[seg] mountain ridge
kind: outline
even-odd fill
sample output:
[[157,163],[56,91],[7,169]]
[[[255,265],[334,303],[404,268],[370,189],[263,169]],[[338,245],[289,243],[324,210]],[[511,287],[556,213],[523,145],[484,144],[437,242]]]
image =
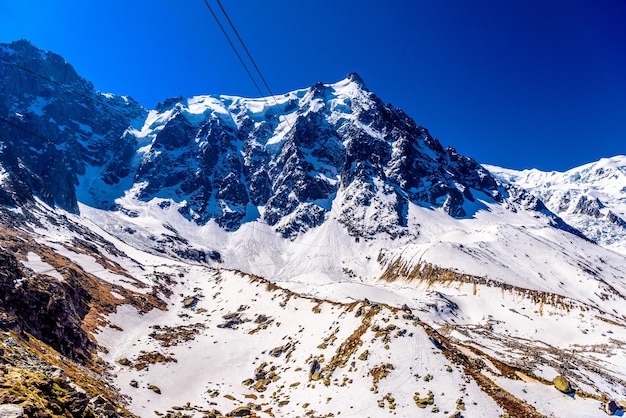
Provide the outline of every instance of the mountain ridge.
[[544,172],[536,169],[519,171],[486,165],[487,169],[504,182],[517,184],[540,198],[550,210],[584,233],[588,237],[605,246],[626,255],[626,173],[626,156],[618,155],[579,166],[563,172]]
[[[502,204],[508,197],[519,198],[520,193],[502,186],[473,159],[459,155],[453,147],[446,148],[399,109],[386,105],[368,89],[356,72],[336,84],[320,84],[271,98],[247,99],[230,96],[202,96],[167,99],[149,112],[127,97],[98,93],[57,54],[42,52],[24,40],[2,47],[5,73],[4,84],[28,92],[5,107],[8,145],[22,157],[23,170],[11,153],[4,153],[2,199],[11,203],[14,190],[33,190],[43,201],[77,212],[77,193],[84,202],[97,207],[122,209],[116,199],[131,196],[142,201],[160,199],[162,205],[174,204],[183,215],[201,225],[213,221],[226,230],[236,230],[244,222],[262,220],[290,239],[324,222],[333,211],[352,235],[364,238],[380,232],[396,237],[413,233],[407,226],[408,203],[438,208],[459,219],[467,216],[477,193]],[[36,75],[34,86],[12,82],[24,68]],[[48,97],[53,86],[61,86],[66,95],[59,99]],[[62,99],[73,114],[59,113],[58,101]],[[20,63],[14,63],[5,57],[27,55]],[[555,217],[554,225],[577,233]],[[28,154],[22,144],[38,152]],[[372,215],[378,219],[374,226],[368,220]],[[534,204],[534,210],[546,210]]]

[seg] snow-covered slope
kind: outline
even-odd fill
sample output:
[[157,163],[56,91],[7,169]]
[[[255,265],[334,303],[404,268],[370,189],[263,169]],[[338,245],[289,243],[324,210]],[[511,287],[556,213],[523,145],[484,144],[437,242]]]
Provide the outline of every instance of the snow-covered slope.
[[535,169],[531,170],[518,171],[492,166],[485,166],[489,171],[506,182],[515,184],[526,189],[540,198],[549,209],[580,230],[591,239],[613,250],[626,254],[626,156],[613,156],[563,172],[543,172]]
[[[498,225],[498,215],[485,211],[483,220],[456,220],[442,211],[421,216],[432,222],[431,243],[409,244],[398,250],[378,250],[379,277],[356,277],[360,256],[341,254],[344,276],[340,281],[317,281],[314,272],[331,274],[321,260],[333,261],[329,253],[319,256],[313,246],[306,251],[313,259],[308,276],[279,278],[281,288],[265,278],[230,269],[194,265],[143,252],[103,231],[86,217],[54,211],[42,205],[11,212],[3,211],[3,218],[22,224],[22,232],[36,239],[22,262],[25,268],[36,268],[51,279],[68,278],[67,259],[109,286],[115,312],[101,318],[93,336],[101,347],[100,355],[111,367],[112,382],[126,398],[128,408],[139,416],[182,412],[191,416],[203,416],[210,411],[253,412],[258,416],[383,416],[430,416],[434,413],[465,416],[554,416],[585,417],[600,416],[601,398],[618,399],[626,395],[620,371],[626,368],[624,346],[626,322],[623,316],[626,284],[617,267],[625,258],[575,236],[546,226]],[[507,245],[539,273],[534,277],[515,266],[494,263],[486,257],[505,255]],[[565,375],[578,392],[565,396],[551,384],[556,375]],[[302,243],[282,239],[290,259]],[[483,272],[494,266],[490,277],[473,276],[458,271]],[[462,268],[448,269],[430,264],[450,265],[445,254]],[[546,251],[557,263],[544,266]],[[12,247],[19,248],[19,239],[12,239]],[[373,253],[362,252],[364,261]]]

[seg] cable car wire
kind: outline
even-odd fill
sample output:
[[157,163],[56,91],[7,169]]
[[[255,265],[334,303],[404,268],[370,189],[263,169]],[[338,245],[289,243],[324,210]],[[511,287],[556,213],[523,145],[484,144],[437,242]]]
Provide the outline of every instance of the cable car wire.
[[[283,117],[290,130],[292,126],[275,97],[270,87],[257,64],[225,9],[219,0],[216,0],[222,12],[226,18],[230,26],[244,50],[247,56],[254,67],[267,91],[272,98],[278,110]],[[278,118],[278,115],[275,113],[267,99],[267,95],[263,92],[242,56],[239,52],[228,33],[220,21],[217,15],[207,0],[203,0],[216,22],[250,78],[255,86],[261,97],[265,102],[268,108],[273,115]]]
[[259,93],[264,99],[265,95],[258,84],[256,80],[253,76],[250,70],[243,59],[241,55],[235,46],[227,32],[221,23],[219,19],[207,0],[204,0],[205,5],[206,5],[222,32],[226,38],[229,44],[235,53],[243,67]]
[[261,71],[257,65],[246,45],[240,35],[222,4],[220,0],[217,0],[217,3],[222,11],[227,20],[242,46],[247,55],[260,77],[264,85],[278,106],[275,98],[273,93],[268,84]]

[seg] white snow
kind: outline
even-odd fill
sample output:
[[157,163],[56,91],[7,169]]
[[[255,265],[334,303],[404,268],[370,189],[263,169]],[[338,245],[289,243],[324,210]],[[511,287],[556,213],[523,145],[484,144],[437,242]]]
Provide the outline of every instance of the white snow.
[[[8,171],[6,171],[0,164],[0,185],[4,184],[8,179],[10,175]],[[4,146],[5,145],[0,143],[0,150],[1,152]]]
[[21,262],[24,266],[34,271],[35,273],[48,275],[60,281],[64,281],[64,279],[60,272],[56,270],[53,266],[43,261],[39,255],[32,252],[27,252],[27,260]]

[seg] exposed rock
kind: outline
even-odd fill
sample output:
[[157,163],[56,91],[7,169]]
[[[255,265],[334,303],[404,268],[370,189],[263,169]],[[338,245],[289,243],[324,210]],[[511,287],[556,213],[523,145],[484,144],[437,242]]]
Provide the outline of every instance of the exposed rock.
[[615,415],[616,412],[620,409],[615,401],[611,400],[611,401],[606,402],[603,404],[603,408],[605,412],[609,415]]
[[194,323],[196,324],[182,325],[177,327],[161,326],[153,326],[154,331],[149,334],[150,337],[160,342],[163,347],[175,346],[181,343],[193,340],[200,331],[205,328],[205,325],[201,323]]
[[167,363],[178,362],[174,357],[166,355],[156,351],[149,352],[141,351],[134,362],[133,367],[137,370],[141,370],[148,369],[151,364],[163,363]]
[[250,407],[244,406],[234,409],[236,410],[231,411],[230,416],[239,417],[244,417],[251,416],[253,413]]
[[222,413],[219,410],[213,409],[212,410],[208,412],[208,418],[218,418],[223,417]]
[[434,394],[431,392],[429,392],[428,396],[424,398],[419,398],[419,393],[415,393],[413,398],[416,405],[420,408],[424,409],[429,405],[433,405],[434,403]]
[[609,210],[606,216],[606,219],[611,223],[626,229],[626,221],[611,211]]
[[[65,281],[52,280],[44,276],[34,275],[30,277],[26,277],[14,255],[0,249],[0,310],[9,314],[12,329],[19,332],[26,331],[39,338],[70,358],[88,360],[90,351],[95,347],[81,326],[83,318],[89,311],[90,294],[82,285],[79,273],[73,270],[69,270],[70,274]],[[8,322],[2,321],[7,326]]]
[[626,400],[619,400],[617,401],[611,400],[603,403],[602,406],[603,410],[609,415],[623,415],[623,411],[626,410]]
[[[81,78],[63,58],[51,52],[44,52],[22,39],[0,48],[0,56],[7,60],[0,61],[0,89],[3,93],[0,103],[0,114],[9,115],[7,121],[2,124],[3,140],[10,151],[0,153],[0,165],[9,172],[9,180],[1,185],[0,199],[21,203],[36,196],[52,206],[57,205],[71,212],[78,212],[75,188],[77,176],[85,172],[87,165],[111,166],[103,170],[103,180],[111,184],[127,173],[128,168],[115,163],[111,158],[116,150],[123,150],[126,144],[120,139],[133,118],[146,114],[145,110],[131,99],[97,93],[91,83]],[[71,155],[64,150],[71,150]]]
[[318,360],[319,359],[313,359],[310,366],[309,375],[313,375],[320,370],[321,365],[320,364]]
[[117,363],[123,366],[131,366],[132,364],[132,363],[129,359],[125,358],[122,358],[118,360]]
[[598,198],[590,198],[585,195],[581,195],[579,199],[573,212],[575,214],[584,214],[591,217],[595,218],[599,218],[602,216],[600,211],[604,206]]
[[225,323],[219,324],[216,326],[219,328],[236,329],[238,325],[239,325],[245,322],[242,317],[242,313],[240,312],[233,312],[235,313],[230,313],[223,316],[223,317],[226,321]]
[[195,308],[195,307],[199,301],[199,299],[195,296],[191,296],[193,297],[188,297],[183,300],[183,307],[189,309]]

